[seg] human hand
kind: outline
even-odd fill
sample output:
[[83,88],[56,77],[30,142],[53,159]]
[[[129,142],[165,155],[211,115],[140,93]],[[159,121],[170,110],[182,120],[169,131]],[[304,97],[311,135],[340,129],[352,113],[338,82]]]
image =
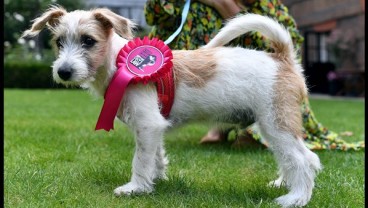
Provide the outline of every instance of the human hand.
[[241,9],[237,3],[233,0],[196,0],[198,1],[211,7],[212,7],[217,10],[224,19],[232,18],[234,16],[241,11]]

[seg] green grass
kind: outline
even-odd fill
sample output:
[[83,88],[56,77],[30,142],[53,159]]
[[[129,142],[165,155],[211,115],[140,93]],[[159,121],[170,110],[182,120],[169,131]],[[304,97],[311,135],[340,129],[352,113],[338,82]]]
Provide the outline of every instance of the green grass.
[[[167,151],[170,161],[168,172],[169,181],[158,181],[154,194],[118,198],[113,195],[113,189],[129,181],[134,147],[134,141],[131,132],[119,122],[115,122],[115,132],[93,131],[103,101],[94,99],[88,93],[78,90],[5,90],[5,99],[4,182],[4,191],[5,207],[170,207],[276,207],[273,199],[287,192],[285,188],[280,189],[270,188],[265,185],[276,177],[276,164],[272,155],[268,150],[256,149],[233,149],[228,145],[215,145],[207,146],[199,145],[199,140],[208,129],[207,125],[196,123],[169,132],[165,137]],[[316,187],[308,207],[364,207],[364,152],[317,151],[324,168],[316,180]],[[364,140],[364,101],[321,100],[311,99],[312,107],[319,121],[336,132],[353,131],[355,135],[346,139],[350,141]]]

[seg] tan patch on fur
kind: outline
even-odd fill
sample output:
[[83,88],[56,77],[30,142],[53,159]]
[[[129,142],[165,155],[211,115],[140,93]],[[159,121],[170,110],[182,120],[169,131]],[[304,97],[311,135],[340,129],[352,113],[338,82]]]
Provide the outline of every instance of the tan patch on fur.
[[39,17],[33,20],[34,22],[32,25],[31,29],[25,31],[22,35],[22,37],[31,36],[36,36],[46,25],[48,26],[50,30],[58,25],[60,17],[66,14],[67,14],[67,12],[64,8],[55,6],[53,6],[50,8],[44,13]]
[[100,13],[94,13],[94,17],[95,17],[97,21],[99,21],[102,26],[102,27],[105,32],[105,34],[109,34],[111,29],[113,28],[113,24],[110,20]]
[[302,138],[302,119],[301,106],[302,102],[307,96],[307,90],[304,77],[295,70],[297,69],[293,69],[294,66],[287,60],[282,61],[278,60],[279,64],[279,68],[276,82],[274,88],[275,92],[274,105],[276,112],[276,123],[280,129],[291,133],[298,138]]
[[272,42],[272,49],[274,50],[274,54],[273,52],[272,55],[276,60],[280,60],[284,61],[289,62],[290,54],[294,52],[292,50],[291,52],[289,46],[283,43],[277,42]]
[[92,10],[92,11],[96,19],[100,21],[107,28],[111,26],[114,28],[115,32],[124,38],[129,40],[133,38],[134,37],[132,29],[136,26],[135,25],[132,21],[119,15],[106,8],[99,8]]
[[106,45],[106,43],[107,39],[112,32],[111,27],[110,29],[106,29],[98,20],[91,18],[87,18],[89,19],[81,19],[81,20],[78,25],[77,31],[78,35],[87,35],[93,38],[100,43]]
[[215,76],[216,72],[216,61],[214,55],[217,50],[212,48],[210,49],[184,50],[177,50],[173,51],[173,67],[174,71],[175,83],[183,82],[189,86],[199,88],[205,86],[206,82]]

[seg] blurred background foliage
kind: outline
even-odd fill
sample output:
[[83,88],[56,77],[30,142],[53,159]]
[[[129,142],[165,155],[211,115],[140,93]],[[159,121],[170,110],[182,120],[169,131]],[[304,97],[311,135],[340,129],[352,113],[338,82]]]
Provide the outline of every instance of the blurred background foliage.
[[[83,0],[4,0],[4,43],[4,87],[31,88],[42,88],[59,86],[51,82],[51,65],[54,58],[54,53],[51,48],[50,38],[50,34],[48,30],[43,30],[37,37],[24,39],[20,38],[23,32],[31,26],[33,20],[39,16],[52,5],[62,5],[66,10],[84,9],[85,5]],[[40,79],[40,77],[44,77],[47,79]]]
[[[23,31],[27,29],[31,26],[31,21],[42,14],[44,11],[52,5],[61,5],[68,10],[80,9],[84,8],[84,4],[82,0],[20,0],[4,0],[4,39],[4,43],[7,49],[15,47],[18,42],[19,44],[19,39]],[[49,44],[45,41],[45,47],[50,48]]]

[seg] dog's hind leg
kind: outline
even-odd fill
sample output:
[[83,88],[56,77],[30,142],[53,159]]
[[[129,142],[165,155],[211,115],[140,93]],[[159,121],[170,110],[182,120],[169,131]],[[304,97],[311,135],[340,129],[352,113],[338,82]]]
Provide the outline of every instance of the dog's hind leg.
[[277,186],[284,182],[289,191],[289,193],[276,199],[277,202],[284,207],[295,206],[303,206],[307,204],[311,197],[315,178],[317,173],[321,168],[320,162],[318,156],[307,148],[303,143],[302,138],[298,138],[286,131],[281,130],[272,123],[271,119],[260,123],[261,133],[267,141],[271,150],[274,154],[278,163],[280,177],[275,181]]
[[[115,189],[114,192],[117,195],[125,194],[126,195],[144,193],[149,193],[153,191],[154,180],[157,176],[157,169],[160,168],[164,170],[163,164],[161,164],[164,159],[163,144],[163,135],[169,124],[161,114],[159,109],[156,90],[147,86],[142,86],[136,89],[139,90],[132,89],[127,95],[126,101],[124,104],[124,114],[125,120],[130,128],[134,131],[135,135],[136,145],[135,152],[132,164],[132,174],[131,181],[128,183]],[[157,162],[157,153],[162,161]]]

